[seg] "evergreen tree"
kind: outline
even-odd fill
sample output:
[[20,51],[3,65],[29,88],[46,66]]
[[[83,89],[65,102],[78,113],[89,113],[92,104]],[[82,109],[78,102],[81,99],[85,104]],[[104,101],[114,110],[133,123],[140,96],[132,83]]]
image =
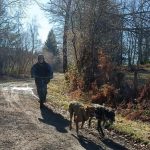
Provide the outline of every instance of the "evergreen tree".
[[47,51],[52,53],[52,54],[56,56],[58,52],[57,50],[57,46],[56,37],[53,31],[54,30],[50,30],[46,41],[45,44],[46,49]]

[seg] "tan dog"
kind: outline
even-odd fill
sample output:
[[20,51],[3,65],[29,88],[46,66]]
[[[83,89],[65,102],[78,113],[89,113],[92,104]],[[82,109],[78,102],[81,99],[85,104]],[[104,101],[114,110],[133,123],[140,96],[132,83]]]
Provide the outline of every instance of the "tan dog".
[[92,113],[94,112],[93,107],[88,106],[86,107],[82,104],[78,102],[71,102],[69,106],[70,120],[70,131],[72,128],[72,118],[74,115],[74,121],[76,125],[76,131],[78,135],[79,125],[78,126],[79,122],[82,122],[81,128],[83,128],[85,121],[87,121],[91,115],[92,117],[93,115]]

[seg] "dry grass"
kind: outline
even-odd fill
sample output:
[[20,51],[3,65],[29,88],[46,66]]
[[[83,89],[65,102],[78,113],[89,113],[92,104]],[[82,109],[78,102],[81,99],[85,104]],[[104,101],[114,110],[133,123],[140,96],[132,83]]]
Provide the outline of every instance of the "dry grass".
[[65,82],[64,75],[62,74],[56,73],[58,74],[54,74],[54,79],[52,80],[51,81],[48,86],[48,100],[59,107],[61,107],[61,108],[66,110],[68,108],[68,104],[70,100],[67,94],[67,87]]
[[134,121],[128,120],[124,118],[119,115],[117,115],[116,120],[116,122],[113,127],[114,129],[122,133],[124,133],[132,137],[134,140],[145,143],[146,144],[150,144],[150,125],[149,123],[145,123],[138,121]]
[[[139,73],[138,76],[138,82],[139,86],[143,86],[148,80],[149,78],[150,80],[150,73]],[[133,82],[134,77],[134,73],[127,72],[126,75],[126,80]]]
[[[138,74],[138,82],[139,86],[141,86],[145,84],[150,78],[150,64],[146,64],[148,65],[141,65],[140,68],[141,68],[146,71],[140,71]],[[126,72],[126,80],[128,80],[132,82],[134,78],[134,73],[132,72]]]

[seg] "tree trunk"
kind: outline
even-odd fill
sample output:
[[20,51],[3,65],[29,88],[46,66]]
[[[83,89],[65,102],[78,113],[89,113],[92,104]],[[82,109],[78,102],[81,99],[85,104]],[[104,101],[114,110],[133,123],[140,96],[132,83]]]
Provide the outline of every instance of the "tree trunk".
[[136,97],[138,89],[138,72],[136,68],[134,71],[134,97]]
[[142,37],[141,33],[140,33],[138,41],[138,65],[141,64],[142,64]]
[[63,43],[63,71],[64,73],[67,72],[68,68],[67,51],[67,36],[68,32],[67,34],[69,27],[69,21],[70,17],[69,12],[70,14],[71,4],[72,0],[69,0],[68,3],[66,12],[65,21],[64,28]]

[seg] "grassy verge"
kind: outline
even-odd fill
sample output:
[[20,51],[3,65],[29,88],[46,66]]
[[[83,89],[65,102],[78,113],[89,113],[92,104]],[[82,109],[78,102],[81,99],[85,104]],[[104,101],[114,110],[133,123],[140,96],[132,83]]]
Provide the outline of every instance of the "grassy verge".
[[[139,86],[143,86],[150,78],[150,74],[148,73],[138,73],[138,82]],[[134,77],[134,73],[128,72],[126,74],[126,80],[134,82],[133,81]]]
[[[140,68],[146,71],[139,71],[138,74],[138,83],[139,87],[143,86],[150,78],[150,64],[146,64],[148,65],[141,65]],[[134,72],[125,71],[127,72],[125,72],[126,76],[126,80],[132,81],[133,83],[134,76]]]
[[68,96],[66,90],[67,92],[67,89],[64,78],[64,75],[60,74],[55,74],[54,77],[56,77],[52,80],[51,81],[49,85],[48,86],[48,100],[57,106],[62,108],[63,109],[67,110],[68,108],[69,101],[71,101]]
[[139,142],[143,142],[145,144],[150,144],[150,125],[149,123],[145,123],[138,121],[134,121],[128,120],[125,118],[124,118],[119,115],[117,115],[115,124],[113,126],[114,129],[118,132],[125,134],[130,137],[134,139],[135,141]]
[[[119,115],[118,114],[116,118],[116,122],[113,126],[113,129],[130,137],[139,142],[142,142],[146,144],[150,144],[150,124],[146,123],[139,122],[133,121],[128,120],[124,118]],[[67,93],[67,87],[65,83],[64,76],[61,74],[57,74],[53,76],[56,77],[51,81],[48,87],[49,91],[48,100],[52,103],[58,107],[62,108],[62,109],[66,110],[68,109],[68,105],[70,101],[75,100],[71,98],[70,97]]]

